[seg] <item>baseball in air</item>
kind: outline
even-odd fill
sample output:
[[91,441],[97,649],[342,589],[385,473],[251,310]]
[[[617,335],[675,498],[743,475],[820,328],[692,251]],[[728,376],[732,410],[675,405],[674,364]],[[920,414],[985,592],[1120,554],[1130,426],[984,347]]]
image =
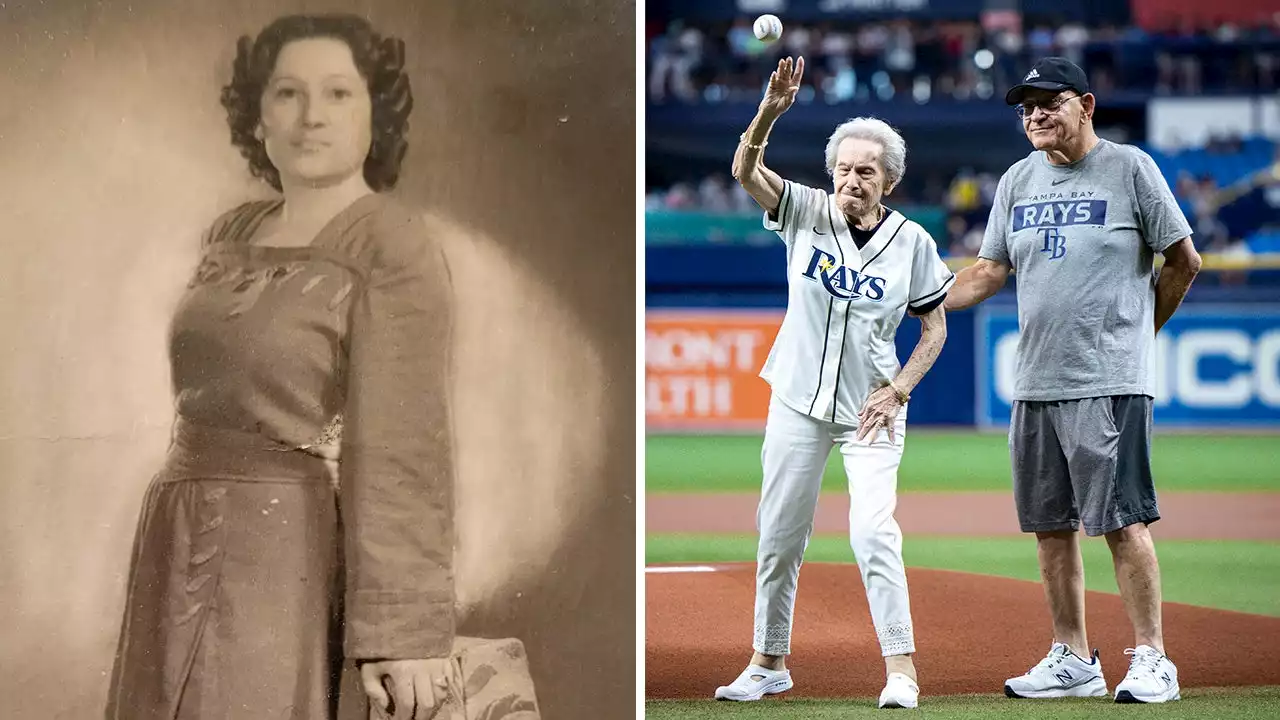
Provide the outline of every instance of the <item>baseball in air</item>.
[[771,43],[776,41],[781,37],[783,30],[782,22],[777,16],[770,14],[766,14],[758,17],[755,21],[753,27],[754,34],[756,38],[766,43]]

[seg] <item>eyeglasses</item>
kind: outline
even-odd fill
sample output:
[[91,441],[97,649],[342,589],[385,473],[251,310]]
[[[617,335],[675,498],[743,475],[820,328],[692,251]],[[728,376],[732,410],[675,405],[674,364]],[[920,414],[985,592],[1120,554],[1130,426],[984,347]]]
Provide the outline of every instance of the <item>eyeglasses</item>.
[[1054,114],[1061,110],[1064,105],[1071,100],[1080,98],[1082,96],[1076,95],[1065,97],[1057,97],[1045,103],[1038,103],[1028,102],[1020,104],[1014,106],[1014,110],[1019,118],[1024,119],[1034,114],[1035,110],[1038,108],[1050,115]]

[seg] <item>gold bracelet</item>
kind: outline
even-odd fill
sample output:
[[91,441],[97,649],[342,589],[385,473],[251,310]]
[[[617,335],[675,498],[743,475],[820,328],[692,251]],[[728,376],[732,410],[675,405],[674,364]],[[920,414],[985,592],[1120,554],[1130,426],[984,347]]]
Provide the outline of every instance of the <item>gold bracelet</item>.
[[900,404],[905,404],[910,400],[910,395],[899,388],[892,379],[889,383],[889,387],[893,390]]
[[768,145],[768,141],[766,140],[762,143],[758,145],[747,142],[746,131],[740,135],[740,142],[746,143],[746,148],[756,150],[761,150]]

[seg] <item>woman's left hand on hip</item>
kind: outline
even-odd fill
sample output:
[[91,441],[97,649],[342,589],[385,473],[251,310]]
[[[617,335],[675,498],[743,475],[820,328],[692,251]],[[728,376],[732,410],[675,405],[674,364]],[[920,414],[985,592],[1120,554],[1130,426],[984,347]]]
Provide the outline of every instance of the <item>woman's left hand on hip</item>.
[[901,407],[897,394],[891,386],[884,386],[871,394],[867,399],[863,407],[858,413],[859,422],[857,440],[862,441],[881,427],[887,429],[890,442],[894,442],[895,438],[894,425]]

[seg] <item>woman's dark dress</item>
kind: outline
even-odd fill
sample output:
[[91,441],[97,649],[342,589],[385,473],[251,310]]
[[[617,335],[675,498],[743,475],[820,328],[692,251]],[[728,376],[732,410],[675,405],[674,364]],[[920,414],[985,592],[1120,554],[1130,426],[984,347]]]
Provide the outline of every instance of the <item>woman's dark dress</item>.
[[[448,394],[452,296],[445,258],[420,217],[380,195],[367,195],[340,212],[307,248],[250,246],[248,238],[281,201],[249,202],[219,217],[206,235],[204,255],[171,324],[170,349],[177,418],[168,458],[146,494],[136,538],[123,627],[107,716],[113,720],[327,719],[337,717],[340,672],[352,673],[354,658],[422,658],[447,656],[454,642],[453,537],[453,443]],[[344,715],[360,716],[359,703],[344,697]],[[340,446],[340,462],[324,459]],[[360,687],[348,674],[345,688]]]

